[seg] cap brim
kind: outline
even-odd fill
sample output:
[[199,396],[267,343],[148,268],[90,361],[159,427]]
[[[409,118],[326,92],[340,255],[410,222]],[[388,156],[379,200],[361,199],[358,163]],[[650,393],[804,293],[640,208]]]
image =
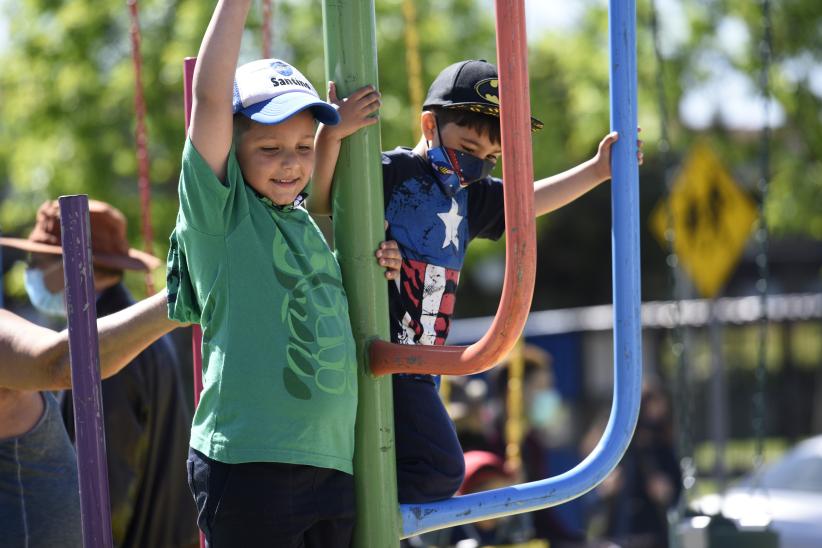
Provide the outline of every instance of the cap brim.
[[[438,106],[441,108],[459,110],[465,110],[500,118],[500,109],[498,105],[494,105],[483,103],[455,103],[457,104],[442,105]],[[543,122],[531,116],[531,129],[533,133],[540,130],[545,126]]]
[[250,106],[239,112],[258,123],[269,125],[280,123],[301,111],[310,108],[315,118],[320,122],[326,125],[335,125],[339,123],[340,118],[336,108],[329,104],[308,93],[290,92]]
[[[92,260],[94,265],[117,270],[127,270],[150,271],[162,265],[162,261],[152,255],[136,249],[129,249],[127,256],[121,255],[92,253]],[[62,247],[53,245],[35,242],[25,239],[0,237],[0,246],[10,247],[31,253],[37,253],[57,255],[62,255]]]

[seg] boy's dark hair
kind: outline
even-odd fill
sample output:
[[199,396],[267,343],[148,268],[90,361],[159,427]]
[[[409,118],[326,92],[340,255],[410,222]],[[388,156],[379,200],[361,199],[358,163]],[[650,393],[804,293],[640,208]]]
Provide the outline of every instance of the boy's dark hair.
[[436,117],[438,125],[442,128],[451,123],[474,130],[481,135],[487,136],[492,143],[498,145],[501,143],[501,135],[499,118],[468,110],[445,108],[430,107],[425,110],[433,113]]

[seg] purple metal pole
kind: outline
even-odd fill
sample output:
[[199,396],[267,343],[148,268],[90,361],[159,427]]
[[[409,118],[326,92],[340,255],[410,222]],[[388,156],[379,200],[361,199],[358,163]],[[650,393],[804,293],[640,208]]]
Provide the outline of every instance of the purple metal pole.
[[[4,285],[2,282],[3,272],[2,268],[3,264],[2,246],[0,246],[0,308],[4,308]],[[0,236],[2,236],[2,230],[0,230]]]
[[100,374],[98,336],[96,322],[96,303],[91,256],[91,239],[87,195],[59,197],[64,268],[65,292],[68,323],[77,457],[83,538],[85,548],[112,548],[112,537]]

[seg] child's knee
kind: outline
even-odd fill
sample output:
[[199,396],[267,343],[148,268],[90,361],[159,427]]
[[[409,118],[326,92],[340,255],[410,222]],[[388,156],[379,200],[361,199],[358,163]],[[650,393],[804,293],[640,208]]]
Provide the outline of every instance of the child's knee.
[[452,448],[440,447],[416,458],[399,458],[398,463],[397,474],[399,503],[425,503],[449,498],[457,492],[461,486],[465,475],[465,463],[462,451],[458,443]]
[[451,462],[449,466],[451,471],[445,484],[442,489],[449,491],[446,497],[450,497],[459,490],[464,480],[466,470],[464,456],[460,447],[460,450],[457,454],[451,455]]

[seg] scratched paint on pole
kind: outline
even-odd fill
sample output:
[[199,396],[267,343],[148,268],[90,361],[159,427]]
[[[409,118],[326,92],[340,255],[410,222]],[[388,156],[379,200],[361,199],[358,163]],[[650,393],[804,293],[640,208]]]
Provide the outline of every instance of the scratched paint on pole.
[[81,516],[84,547],[112,547],[112,539],[100,372],[98,338],[96,320],[96,295],[94,290],[90,227],[87,195],[59,197],[65,287],[76,438],[77,459],[81,506]]

